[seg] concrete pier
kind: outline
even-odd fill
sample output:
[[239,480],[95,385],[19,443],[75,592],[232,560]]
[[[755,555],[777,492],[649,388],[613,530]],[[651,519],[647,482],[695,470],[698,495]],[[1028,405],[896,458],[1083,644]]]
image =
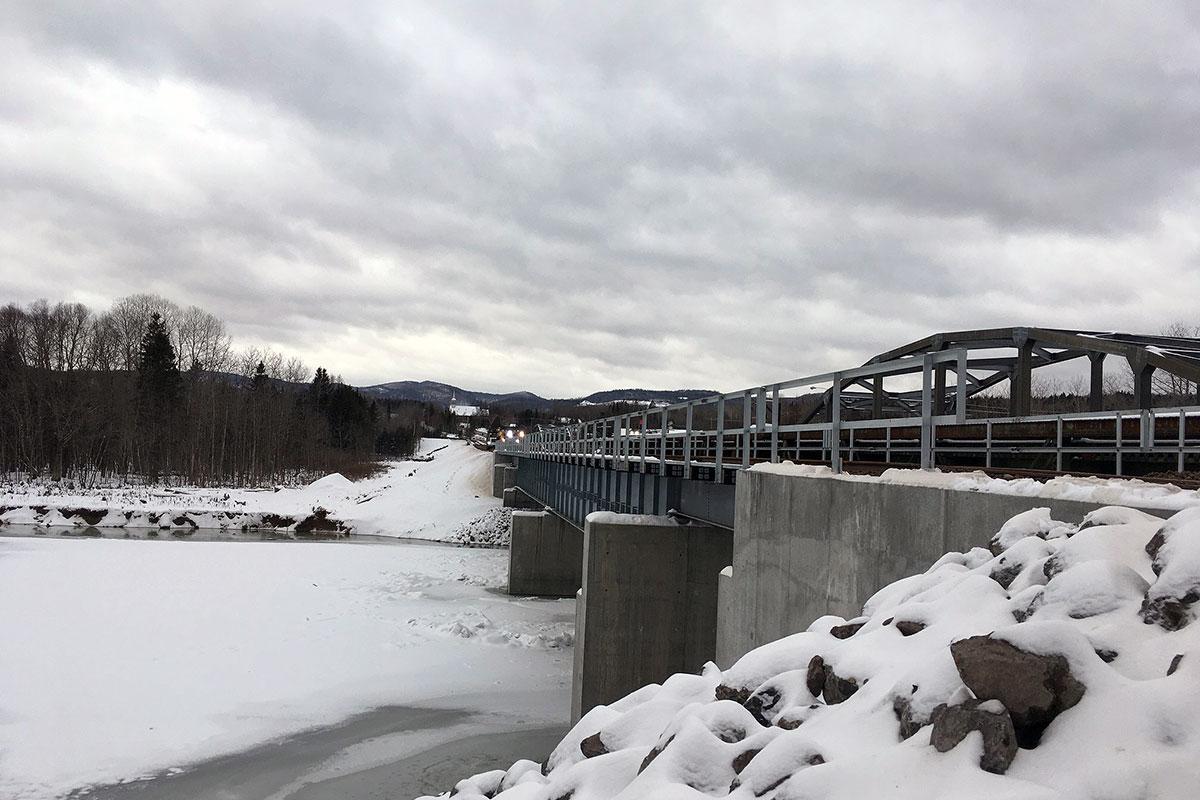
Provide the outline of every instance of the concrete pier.
[[[806,628],[817,618],[828,613],[853,618],[874,592],[900,578],[923,572],[946,552],[987,546],[992,535],[1012,516],[1036,507],[1049,507],[1054,519],[1076,523],[1100,504],[1003,494],[813,476],[797,476],[748,469],[738,475],[732,575],[721,578],[718,665],[726,668],[750,649]],[[1172,512],[1145,508],[1145,512],[1166,517]]]
[[508,589],[510,595],[550,597],[574,597],[582,585],[584,533],[557,515],[546,511],[518,511],[512,517]]
[[504,489],[502,493],[503,501],[503,507],[508,508],[526,510],[541,510],[545,508],[544,504],[531,497],[518,488],[510,488]]
[[578,605],[572,715],[575,720],[594,706],[612,702],[647,683],[660,682],[676,672],[697,671],[716,654],[717,575],[732,559],[732,535],[726,530],[694,524],[679,524],[674,518],[597,512],[587,516],[584,537],[583,586]]
[[493,482],[492,493],[495,498],[499,499],[503,499],[505,490],[514,488],[516,484],[517,474],[517,466],[509,464],[496,462],[493,466]]

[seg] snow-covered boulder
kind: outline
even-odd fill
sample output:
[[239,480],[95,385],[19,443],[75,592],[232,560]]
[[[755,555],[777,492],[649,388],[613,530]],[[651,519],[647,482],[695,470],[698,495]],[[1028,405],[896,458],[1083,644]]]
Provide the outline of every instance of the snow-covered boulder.
[[1148,590],[1141,611],[1142,617],[1146,623],[1155,623],[1169,630],[1177,630],[1189,624],[1194,617],[1193,607],[1200,598],[1200,507],[1179,511],[1159,530],[1146,546],[1146,551],[1151,559],[1152,570],[1157,577]]
[[999,555],[1022,539],[1028,537],[1037,537],[1043,539],[1064,537],[1075,531],[1072,525],[1052,519],[1049,507],[1037,507],[1016,515],[1008,520],[991,539],[990,546],[994,555]]

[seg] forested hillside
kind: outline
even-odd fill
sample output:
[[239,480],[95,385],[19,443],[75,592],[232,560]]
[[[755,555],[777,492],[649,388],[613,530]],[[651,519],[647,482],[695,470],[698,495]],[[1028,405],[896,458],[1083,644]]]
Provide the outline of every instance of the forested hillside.
[[11,305],[0,308],[0,472],[19,477],[68,477],[89,483],[114,478],[196,484],[261,485],[332,471],[361,472],[376,455],[407,455],[431,421],[439,422],[439,410],[418,403],[376,405],[321,367],[311,373],[299,360],[262,350],[235,351],[221,319],[195,306],[184,309],[154,295],[133,295],[98,313],[79,303]]

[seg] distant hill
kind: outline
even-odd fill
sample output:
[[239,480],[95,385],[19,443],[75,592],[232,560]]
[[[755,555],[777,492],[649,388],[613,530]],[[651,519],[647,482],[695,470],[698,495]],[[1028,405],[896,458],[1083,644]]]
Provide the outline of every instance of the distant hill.
[[521,391],[501,394],[470,390],[448,384],[432,381],[397,381],[358,388],[366,397],[375,399],[412,400],[448,406],[452,398],[459,404],[487,406],[520,406],[524,408],[547,409],[557,404],[568,403],[599,405],[625,401],[632,402],[673,402],[716,395],[716,390],[683,389],[679,390],[617,389],[596,392],[581,398],[548,399],[528,391]]
[[647,401],[672,403],[707,397],[717,394],[716,390],[691,389],[669,390],[623,389],[615,389],[596,392],[579,399],[581,402],[598,405],[619,402],[643,402]]
[[468,390],[451,385],[433,381],[399,381],[358,388],[360,392],[369,398],[399,400],[412,400],[448,406],[452,398],[461,405],[500,405],[514,403],[524,403],[532,407],[550,406],[551,401],[529,392],[517,392],[502,394]]
[[[527,391],[496,393],[470,390],[436,381],[397,381],[356,388],[368,399],[381,400],[402,400],[424,402],[448,407],[452,398],[459,405],[492,406],[546,411],[565,404],[584,405],[604,405],[623,402],[635,404],[672,403],[717,395],[717,390],[707,389],[656,390],[635,388],[598,391],[583,397],[549,399]],[[235,373],[221,372],[209,372],[209,376],[221,378],[236,386],[248,387],[252,379]],[[270,379],[274,387],[295,392],[307,388],[308,383],[291,383],[277,379]]]

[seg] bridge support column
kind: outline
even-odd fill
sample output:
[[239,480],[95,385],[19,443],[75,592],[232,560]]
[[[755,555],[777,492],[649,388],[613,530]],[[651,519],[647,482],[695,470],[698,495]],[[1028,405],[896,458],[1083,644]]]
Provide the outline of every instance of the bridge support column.
[[1103,411],[1104,384],[1103,379],[1104,353],[1089,353],[1090,364],[1089,411]]
[[507,508],[527,510],[542,510],[546,505],[534,499],[517,487],[504,489],[502,493],[503,501],[503,507]]
[[493,483],[492,492],[494,497],[498,499],[504,499],[504,490],[516,487],[517,467],[514,465],[496,463],[493,468]]
[[1130,364],[1133,371],[1134,383],[1135,404],[1138,409],[1151,409],[1153,405],[1153,375],[1155,371],[1155,367],[1147,363],[1135,363],[1131,359]]
[[732,559],[732,534],[726,530],[695,524],[681,524],[672,518],[598,512],[589,515],[585,526],[583,584],[577,611],[576,650],[571,713],[576,720],[596,705],[611,703],[647,683],[660,682],[676,672],[697,670],[715,657],[719,573]]
[[517,511],[512,516],[509,564],[508,593],[516,596],[574,597],[582,584],[584,533],[555,514],[545,511]]
[[1026,338],[1017,342],[1017,354],[1010,380],[1010,416],[1027,416],[1031,413],[1033,353],[1034,341]]

